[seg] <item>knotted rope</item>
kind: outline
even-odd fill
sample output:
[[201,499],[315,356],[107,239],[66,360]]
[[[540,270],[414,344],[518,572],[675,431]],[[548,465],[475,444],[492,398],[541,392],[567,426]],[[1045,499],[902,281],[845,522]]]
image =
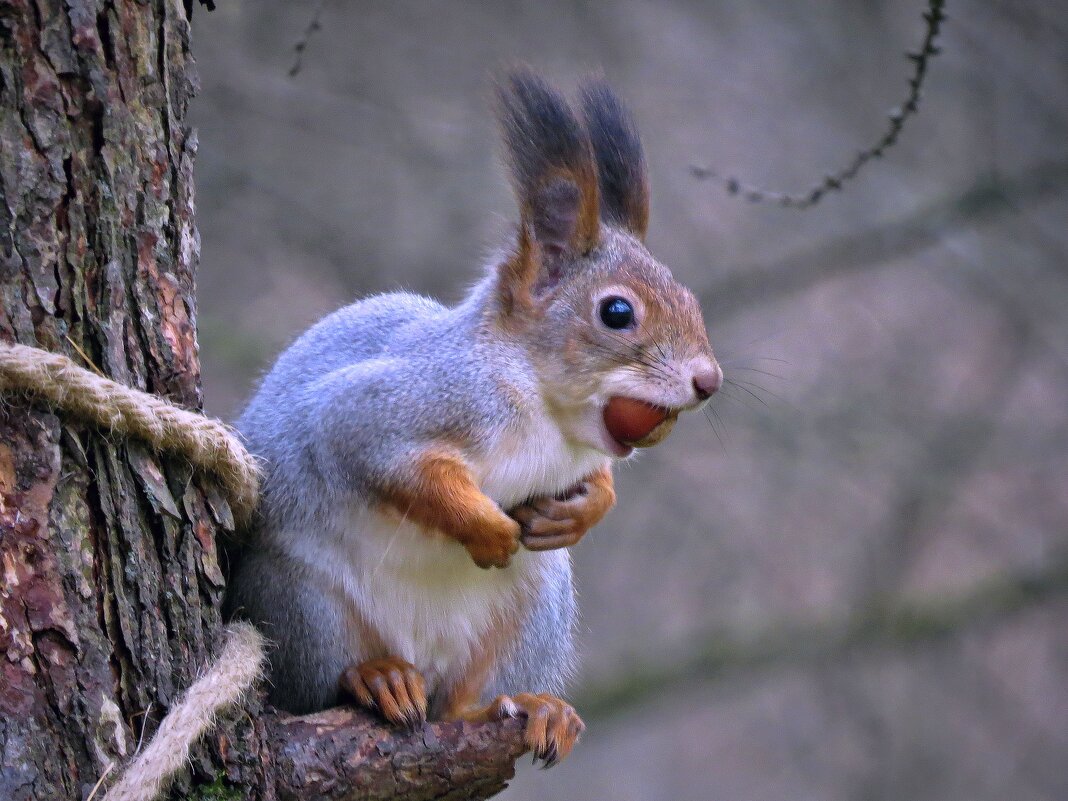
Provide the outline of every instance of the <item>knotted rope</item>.
[[[83,368],[64,356],[28,346],[0,344],[0,396],[24,395],[66,415],[103,430],[143,440],[155,450],[183,456],[196,468],[213,474],[226,492],[237,520],[248,521],[256,507],[259,489],[259,471],[255,460],[228,426],[221,422],[181,408],[161,398],[117,383]],[[104,801],[152,801],[162,792],[173,773],[184,765],[194,741],[213,726],[217,714],[240,699],[264,671],[266,645],[261,634],[249,624],[238,623],[226,628],[223,647],[214,661],[170,709],[150,743],[139,753],[104,797]]]
[[24,393],[55,409],[101,429],[146,441],[154,450],[182,455],[195,467],[214,475],[226,491],[236,517],[243,521],[249,520],[257,503],[259,488],[259,471],[255,459],[242,445],[230,427],[219,421],[181,408],[157,396],[128,387],[84,369],[65,356],[28,346],[0,344],[0,394]]

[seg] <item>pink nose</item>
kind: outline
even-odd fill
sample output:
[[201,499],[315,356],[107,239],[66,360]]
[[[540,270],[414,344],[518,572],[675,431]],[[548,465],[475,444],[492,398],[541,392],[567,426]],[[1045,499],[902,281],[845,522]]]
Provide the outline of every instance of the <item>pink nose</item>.
[[723,380],[723,374],[721,369],[717,366],[713,366],[712,368],[703,370],[693,377],[693,384],[697,397],[702,401],[707,399],[721,387]]

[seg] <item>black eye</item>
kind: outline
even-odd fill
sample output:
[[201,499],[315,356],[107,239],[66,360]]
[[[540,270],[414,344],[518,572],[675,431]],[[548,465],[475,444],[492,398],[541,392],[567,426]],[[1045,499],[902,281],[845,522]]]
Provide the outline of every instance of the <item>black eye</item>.
[[634,322],[634,311],[630,302],[620,297],[609,297],[600,304],[600,319],[609,329],[621,329],[629,327]]

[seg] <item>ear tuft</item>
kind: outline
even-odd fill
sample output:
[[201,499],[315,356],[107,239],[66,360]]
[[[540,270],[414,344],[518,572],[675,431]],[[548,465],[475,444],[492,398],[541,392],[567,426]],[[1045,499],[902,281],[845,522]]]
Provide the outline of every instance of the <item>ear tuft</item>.
[[588,135],[562,96],[529,70],[521,69],[511,72],[497,88],[499,117],[509,164],[521,208],[523,224],[530,226],[538,243],[547,255],[585,255],[597,244],[599,229],[599,208],[596,167]]
[[623,227],[644,240],[648,225],[649,207],[649,191],[647,171],[641,142],[632,116],[611,88],[601,79],[589,81],[583,88],[581,95],[584,118],[595,155],[600,189],[601,214],[607,220]]

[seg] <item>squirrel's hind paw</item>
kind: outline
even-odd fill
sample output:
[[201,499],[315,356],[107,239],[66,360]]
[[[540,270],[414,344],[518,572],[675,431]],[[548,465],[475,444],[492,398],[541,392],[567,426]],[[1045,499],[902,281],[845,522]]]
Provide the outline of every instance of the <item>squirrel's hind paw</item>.
[[513,696],[498,696],[487,709],[486,717],[496,718],[521,717],[526,719],[524,734],[525,744],[531,749],[535,761],[542,760],[542,768],[552,767],[568,756],[586,726],[573,707],[557,697],[547,694],[520,693]]
[[395,657],[387,657],[368,661],[347,668],[340,677],[341,688],[350,695],[362,706],[376,711],[391,723],[413,729],[423,725],[427,716],[427,701],[425,680],[414,665]]

